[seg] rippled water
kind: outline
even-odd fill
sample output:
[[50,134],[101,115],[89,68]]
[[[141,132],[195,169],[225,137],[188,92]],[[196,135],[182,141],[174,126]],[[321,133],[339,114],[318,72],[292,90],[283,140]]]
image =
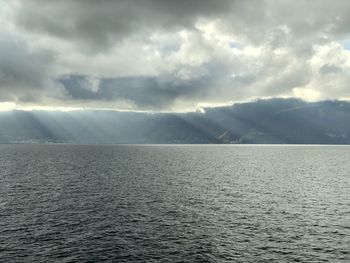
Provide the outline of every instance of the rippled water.
[[350,262],[350,147],[322,146],[81,146],[59,145],[0,145],[0,262],[95,262],[101,260],[116,262],[275,262]]

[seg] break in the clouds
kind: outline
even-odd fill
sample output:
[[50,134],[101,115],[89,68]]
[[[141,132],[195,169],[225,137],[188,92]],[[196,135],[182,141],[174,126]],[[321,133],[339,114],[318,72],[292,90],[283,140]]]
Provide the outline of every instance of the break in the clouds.
[[0,0],[0,102],[13,102],[20,106],[55,106],[88,107],[143,110],[183,110],[194,109],[202,105],[216,105],[263,97],[297,97],[308,100],[350,98],[350,53],[349,49],[350,31],[350,2],[346,0],[331,1],[327,0],[309,1],[275,0],[182,0],[178,1],[166,0],[73,0],[16,0],[10,1]]

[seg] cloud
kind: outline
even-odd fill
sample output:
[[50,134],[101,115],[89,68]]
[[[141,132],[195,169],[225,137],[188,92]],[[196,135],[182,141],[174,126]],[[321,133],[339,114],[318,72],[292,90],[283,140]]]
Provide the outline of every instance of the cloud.
[[142,36],[147,36],[151,32],[159,30],[178,30],[182,28],[191,28],[198,17],[203,16],[213,16],[227,11],[231,4],[229,0],[223,0],[218,2],[214,2],[210,0],[184,0],[174,1],[152,0],[135,1],[125,0],[103,0],[99,1],[89,0],[77,0],[73,1],[67,0],[60,1],[48,0],[26,0],[21,3],[17,18],[17,22],[27,30],[45,33],[61,38],[73,41],[77,41],[81,44],[87,46],[97,52],[102,52],[107,48],[113,46],[114,42],[119,42],[128,36],[138,34]]
[[51,52],[43,50],[36,51],[30,49],[26,42],[16,36],[6,33],[0,33],[0,92],[0,101],[38,101],[40,96],[46,91],[43,90],[50,87],[50,72],[54,59],[53,55]]
[[172,79],[168,79],[152,77],[131,77],[107,78],[98,80],[99,85],[98,89],[92,90],[90,85],[88,76],[75,76],[71,75],[60,78],[60,81],[65,88],[69,99],[77,101],[86,101],[90,102],[97,101],[103,101],[107,104],[111,104],[113,102],[121,102],[128,103],[137,110],[154,110],[171,109],[177,99],[196,99],[201,93],[205,92],[201,83],[202,79],[187,81],[176,81]]
[[20,104],[29,103],[40,105],[122,108],[142,110],[175,110],[194,109],[203,104],[215,105],[262,97],[298,97],[311,100],[333,98],[350,98],[349,82],[350,78],[350,52],[343,45],[350,37],[350,19],[347,13],[350,7],[350,2],[345,0],[331,1],[254,0],[250,1],[234,0],[182,0],[178,1],[148,0],[137,1],[127,0],[103,0],[99,1],[87,0],[63,1],[43,0],[15,0],[10,3],[0,0],[0,4],[6,12],[0,12],[1,30],[9,33],[0,38],[0,85],[2,101],[15,101]]
[[321,75],[329,74],[333,74],[340,73],[342,70],[342,68],[338,66],[329,64],[325,64],[321,66],[319,71]]

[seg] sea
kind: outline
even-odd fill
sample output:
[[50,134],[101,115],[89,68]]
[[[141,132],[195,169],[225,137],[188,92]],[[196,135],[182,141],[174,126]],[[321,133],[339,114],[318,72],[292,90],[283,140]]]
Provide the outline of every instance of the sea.
[[0,146],[0,262],[327,262],[350,262],[350,147],[345,146],[247,145],[71,145],[9,144]]

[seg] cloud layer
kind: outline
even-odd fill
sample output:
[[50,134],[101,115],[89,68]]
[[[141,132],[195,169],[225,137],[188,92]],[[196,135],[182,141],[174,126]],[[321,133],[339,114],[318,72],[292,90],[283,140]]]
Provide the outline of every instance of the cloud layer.
[[18,0],[8,1],[0,0],[0,102],[14,102],[20,105],[87,107],[145,110],[186,110],[195,109],[202,105],[216,105],[262,97],[298,97],[309,100],[350,98],[349,82],[350,78],[350,19],[347,13],[350,7],[349,1],[343,0],[298,1],[284,0],[279,1],[265,0],[238,1],[185,0],[175,1],[153,0],[136,1],[124,0],[115,1],[109,0],[94,1],[90,0],[63,1],[43,0]]

